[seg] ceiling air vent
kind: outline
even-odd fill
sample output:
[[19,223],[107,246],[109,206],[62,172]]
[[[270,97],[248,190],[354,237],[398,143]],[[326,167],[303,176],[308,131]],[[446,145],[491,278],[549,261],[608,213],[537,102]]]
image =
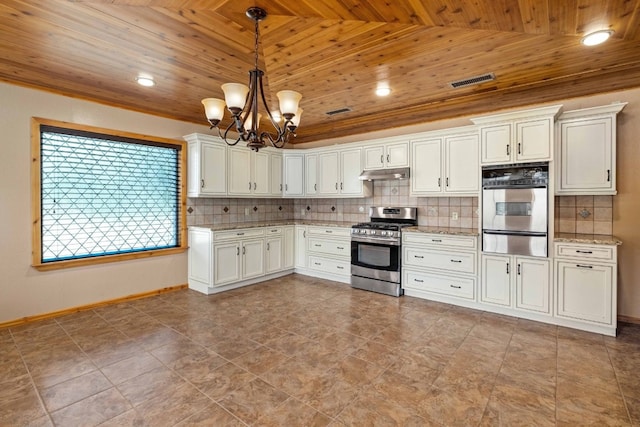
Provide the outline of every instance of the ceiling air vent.
[[494,73],[485,73],[487,74],[480,75],[459,80],[448,83],[453,88],[458,88],[475,85],[488,81],[496,80]]
[[325,114],[329,116],[333,116],[339,114],[350,112],[352,111],[350,108],[347,107],[327,112]]

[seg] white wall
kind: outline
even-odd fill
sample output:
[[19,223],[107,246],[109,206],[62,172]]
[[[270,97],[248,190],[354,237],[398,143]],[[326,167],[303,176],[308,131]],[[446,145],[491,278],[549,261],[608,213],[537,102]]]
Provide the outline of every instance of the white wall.
[[30,120],[32,116],[162,137],[180,139],[184,135],[195,132],[208,133],[208,127],[156,117],[26,88],[0,83],[0,322],[46,313],[187,283],[187,253],[182,254],[44,272],[31,268],[30,143]]

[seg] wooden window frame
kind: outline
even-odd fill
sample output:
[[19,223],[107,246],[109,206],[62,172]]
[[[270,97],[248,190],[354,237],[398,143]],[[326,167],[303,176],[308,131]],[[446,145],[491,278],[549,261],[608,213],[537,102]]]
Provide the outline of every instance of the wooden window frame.
[[[94,265],[113,262],[140,259],[182,253],[187,250],[186,204],[186,178],[187,156],[186,142],[177,140],[90,126],[35,117],[31,118],[31,204],[32,226],[32,267],[40,271],[46,271],[74,267]],[[90,257],[58,261],[42,262],[41,191],[41,125],[101,134],[118,138],[128,138],[171,145],[179,149],[179,212],[178,237],[179,245],[171,248],[147,250],[136,252],[108,255],[99,255]]]

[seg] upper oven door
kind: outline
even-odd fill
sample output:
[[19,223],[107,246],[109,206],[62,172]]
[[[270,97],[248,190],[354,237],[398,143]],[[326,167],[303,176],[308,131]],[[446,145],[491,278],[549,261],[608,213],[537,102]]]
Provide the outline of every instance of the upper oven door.
[[547,188],[512,188],[483,189],[483,229],[488,230],[516,231],[547,233],[547,212],[548,208],[547,193]]
[[385,243],[362,242],[351,240],[351,264],[360,267],[395,272],[400,271],[400,246],[392,245]]

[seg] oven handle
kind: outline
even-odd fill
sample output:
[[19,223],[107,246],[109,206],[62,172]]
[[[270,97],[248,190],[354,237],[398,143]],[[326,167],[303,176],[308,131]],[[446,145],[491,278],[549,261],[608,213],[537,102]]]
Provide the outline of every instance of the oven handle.
[[548,236],[546,232],[541,232],[519,231],[496,230],[495,230],[483,230],[483,234],[496,235],[510,235],[523,236],[544,237]]
[[378,239],[380,238],[369,239],[362,237],[358,237],[352,236],[351,242],[364,243],[376,244],[382,246],[400,246],[401,242],[397,239],[394,238],[390,239]]
[[483,186],[483,190],[491,190],[512,189],[547,189],[549,185],[529,185],[531,184],[517,185],[513,184],[511,185],[491,186],[489,185]]

